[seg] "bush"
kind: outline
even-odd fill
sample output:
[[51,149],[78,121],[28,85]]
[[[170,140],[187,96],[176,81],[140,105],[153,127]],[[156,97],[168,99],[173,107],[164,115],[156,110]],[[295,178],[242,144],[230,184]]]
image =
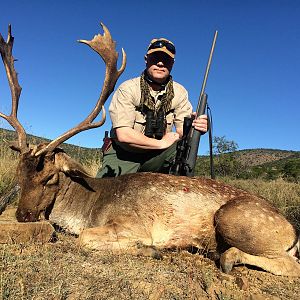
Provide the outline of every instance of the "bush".
[[285,164],[283,168],[283,177],[290,181],[299,182],[300,178],[300,159],[292,159],[285,163]]

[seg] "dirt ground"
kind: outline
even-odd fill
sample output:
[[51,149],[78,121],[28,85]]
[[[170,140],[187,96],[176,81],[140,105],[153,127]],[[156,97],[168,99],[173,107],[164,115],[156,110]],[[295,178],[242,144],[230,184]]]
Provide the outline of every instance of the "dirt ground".
[[273,275],[263,271],[244,266],[237,267],[228,275],[221,272],[213,261],[197,253],[193,254],[183,250],[163,252],[163,260],[131,255],[125,252],[115,253],[108,252],[90,251],[80,248],[76,237],[58,233],[56,241],[44,244],[36,243],[16,243],[0,245],[0,291],[1,299],[48,299],[66,299],[70,300],[85,299],[149,299],[153,300],[164,299],[216,299],[220,300],[239,299],[259,300],[264,299],[299,299],[300,291],[300,278],[291,278]]

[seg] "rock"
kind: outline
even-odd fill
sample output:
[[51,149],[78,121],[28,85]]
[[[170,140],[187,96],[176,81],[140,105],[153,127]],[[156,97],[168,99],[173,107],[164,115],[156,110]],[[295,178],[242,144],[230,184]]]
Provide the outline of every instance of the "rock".
[[24,243],[29,242],[34,242],[45,243],[50,241],[55,233],[53,226],[47,221],[37,222],[20,223],[16,221],[15,214],[15,208],[9,208],[11,209],[6,209],[0,217],[0,243],[3,244]]
[[26,223],[10,222],[0,222],[0,243],[12,244],[13,243],[37,242],[44,243],[49,242],[52,238],[55,232],[54,227],[48,222],[45,221],[41,222],[30,222]]

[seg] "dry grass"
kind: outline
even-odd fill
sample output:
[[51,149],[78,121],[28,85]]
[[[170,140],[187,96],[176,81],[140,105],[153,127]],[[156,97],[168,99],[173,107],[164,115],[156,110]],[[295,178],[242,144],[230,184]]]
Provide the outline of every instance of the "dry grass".
[[0,245],[0,299],[22,300],[43,299],[66,299],[70,300],[85,299],[151,299],[155,300],[164,299],[251,299],[251,295],[263,295],[269,299],[297,299],[300,292],[300,279],[290,279],[238,266],[231,275],[226,275],[220,272],[213,262],[197,254],[191,254],[185,251],[165,252],[163,260],[155,260],[150,258],[133,256],[127,253],[118,253],[87,251],[78,247],[76,237],[58,234],[59,241],[55,243],[49,243],[45,245],[31,244]]
[[2,143],[1,145],[0,143],[0,197],[6,191],[13,187],[15,180],[15,170],[17,165],[17,161],[16,156],[13,152],[14,151],[10,150],[6,144]]
[[96,176],[96,175],[98,171],[101,166],[101,161],[100,156],[99,158],[95,158],[95,160],[86,160],[84,164],[85,169],[89,171],[89,174],[93,175],[91,176]]

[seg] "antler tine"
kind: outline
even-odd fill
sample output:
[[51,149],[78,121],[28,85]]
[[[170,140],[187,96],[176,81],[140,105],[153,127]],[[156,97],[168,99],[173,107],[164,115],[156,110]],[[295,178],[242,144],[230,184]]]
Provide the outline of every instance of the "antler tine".
[[[113,91],[116,83],[118,79],[123,72],[126,66],[126,54],[122,47],[122,64],[119,70],[117,70],[117,66],[118,54],[115,48],[116,43],[113,41],[110,33],[106,26],[102,23],[100,23],[104,31],[103,35],[99,34],[94,36],[93,40],[79,40],[80,43],[88,44],[91,48],[101,56],[106,65],[105,77],[101,93],[95,106],[91,113],[87,117],[87,118],[75,127],[71,129],[51,142],[43,149],[36,153],[36,156],[40,155],[53,150],[59,145],[65,141],[78,133],[92,128],[96,128],[101,126],[104,124],[106,116],[104,108],[104,104],[110,95]],[[103,111],[101,120],[97,122],[93,122],[98,115],[102,111]]]
[[7,120],[10,125],[15,129],[18,135],[18,143],[21,151],[25,151],[27,148],[26,133],[23,127],[17,118],[17,114],[19,102],[20,95],[22,89],[18,82],[17,74],[14,67],[14,59],[12,55],[13,44],[14,42],[14,38],[11,33],[11,25],[9,25],[8,30],[8,35],[6,43],[0,33],[0,50],[2,59],[6,72],[11,92],[12,100],[12,107],[10,116],[4,114],[0,112],[0,116],[6,120]]

